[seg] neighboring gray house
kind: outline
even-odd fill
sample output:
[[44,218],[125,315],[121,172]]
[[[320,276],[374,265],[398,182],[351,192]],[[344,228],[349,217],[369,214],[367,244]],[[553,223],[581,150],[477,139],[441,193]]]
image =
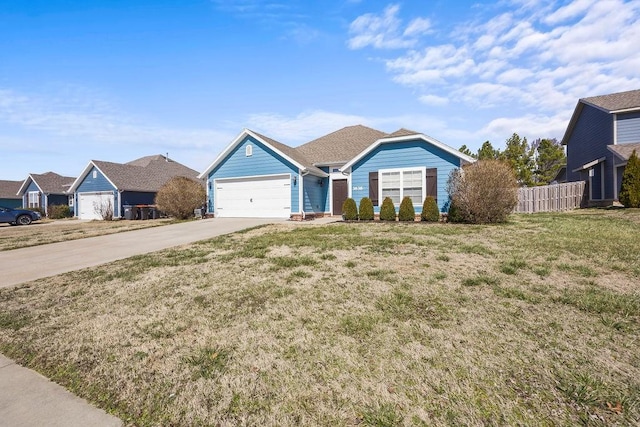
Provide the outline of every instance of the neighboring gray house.
[[114,218],[125,216],[123,206],[128,205],[146,205],[153,204],[157,192],[171,177],[182,176],[197,180],[198,172],[162,155],[154,155],[141,158],[124,164],[94,160],[89,163],[71,186],[69,191],[74,195],[75,203],[74,215],[81,219],[102,219],[100,211],[105,208],[112,208]]
[[22,206],[26,208],[39,209],[46,215],[48,215],[48,207],[55,205],[68,205],[73,208],[73,198],[69,196],[68,190],[75,179],[75,177],[62,176],[53,172],[47,172],[43,174],[30,174],[25,180],[16,194],[22,198]]
[[295,148],[291,147],[247,129],[238,135],[199,177],[207,180],[208,198],[208,211],[218,217],[266,217],[303,219],[309,216],[341,215],[343,202],[351,196],[358,204],[363,197],[371,197],[376,215],[383,199],[390,196],[397,209],[403,197],[410,197],[419,213],[426,196],[434,196],[442,212],[448,211],[449,199],[446,189],[446,181],[451,171],[476,160],[424,134],[404,129],[389,134],[360,125],[344,128]]
[[630,91],[580,99],[578,102],[561,143],[567,146],[567,181],[589,181],[589,201],[596,204],[607,204],[618,199],[622,176],[628,159],[635,148],[640,155],[640,90]]
[[22,181],[0,180],[0,206],[11,208],[17,208],[22,206],[22,198],[17,194],[21,186]]

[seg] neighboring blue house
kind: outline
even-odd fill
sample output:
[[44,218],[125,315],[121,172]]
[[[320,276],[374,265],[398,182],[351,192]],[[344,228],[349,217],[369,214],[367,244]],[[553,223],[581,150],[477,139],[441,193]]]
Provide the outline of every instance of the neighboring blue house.
[[22,181],[0,180],[0,206],[10,208],[18,208],[22,206],[22,198],[17,194],[21,186]]
[[21,197],[23,207],[33,209],[38,209],[48,216],[48,210],[49,206],[60,205],[68,205],[73,208],[73,197],[69,197],[68,191],[75,178],[73,177],[62,176],[53,172],[49,172],[42,174],[30,174],[25,180],[18,191],[17,195]]
[[442,212],[448,211],[449,198],[445,190],[446,182],[451,171],[474,161],[474,159],[426,135],[404,129],[388,134],[360,125],[347,127],[295,148],[290,147],[249,130],[244,130],[199,177],[208,180],[208,211],[218,217],[273,217],[303,219],[308,216],[341,215],[342,204],[349,196],[358,202],[364,197],[370,197],[374,203],[374,210],[378,214],[381,201],[389,195],[398,208],[403,196],[412,197],[416,211],[420,212],[426,195],[435,197]]
[[141,158],[124,164],[94,160],[90,161],[78,178],[74,181],[69,191],[73,194],[76,201],[74,215],[81,219],[103,219],[104,213],[112,213],[114,218],[125,216],[123,205],[148,205],[153,204],[157,192],[171,177],[182,176],[197,180],[198,172],[161,155],[154,155]]
[[618,198],[622,177],[628,158],[635,149],[640,155],[640,89],[619,93],[580,99],[575,109],[562,141],[567,147],[567,181],[587,181],[589,188],[589,199],[592,204],[609,204]]

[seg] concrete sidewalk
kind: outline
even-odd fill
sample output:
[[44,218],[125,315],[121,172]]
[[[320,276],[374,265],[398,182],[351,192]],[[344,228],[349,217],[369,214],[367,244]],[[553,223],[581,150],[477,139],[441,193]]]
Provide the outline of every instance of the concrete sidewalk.
[[122,426],[122,421],[100,409],[95,408],[84,400],[77,397],[62,387],[33,371],[15,364],[12,360],[0,355],[0,425],[10,427],[39,427],[43,426],[54,427],[84,427],[88,426],[105,427],[113,427]]

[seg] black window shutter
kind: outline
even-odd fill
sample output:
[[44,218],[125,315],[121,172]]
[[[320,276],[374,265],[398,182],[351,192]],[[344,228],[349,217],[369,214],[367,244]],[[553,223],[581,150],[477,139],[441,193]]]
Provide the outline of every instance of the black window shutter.
[[432,196],[437,202],[437,168],[426,168],[426,196]]
[[369,198],[371,199],[373,206],[378,206],[379,203],[378,198],[378,173],[379,172],[375,171],[369,173]]

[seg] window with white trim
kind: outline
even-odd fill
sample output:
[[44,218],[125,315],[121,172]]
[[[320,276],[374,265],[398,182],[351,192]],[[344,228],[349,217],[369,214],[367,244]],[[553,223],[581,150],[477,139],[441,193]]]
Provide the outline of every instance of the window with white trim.
[[380,171],[379,183],[381,196],[381,201],[386,197],[390,197],[395,204],[399,205],[401,201],[404,197],[410,197],[414,205],[421,205],[424,199],[425,183],[425,168],[420,168],[416,169],[384,170]]
[[28,207],[31,208],[37,208],[40,206],[39,199],[39,192],[35,191],[30,191],[28,194]]
[[245,147],[245,155],[248,157],[252,156],[252,144],[251,146],[250,144]]

